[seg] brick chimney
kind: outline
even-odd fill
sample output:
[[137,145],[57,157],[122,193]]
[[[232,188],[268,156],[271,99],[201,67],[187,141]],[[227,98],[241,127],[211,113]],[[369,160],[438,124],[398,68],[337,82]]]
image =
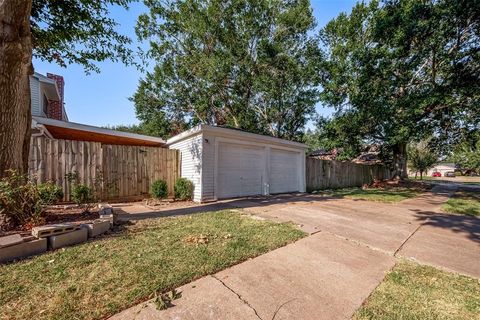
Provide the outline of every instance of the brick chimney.
[[63,111],[64,97],[64,78],[61,76],[49,73],[47,73],[47,77],[56,81],[60,97],[59,101],[50,100],[49,102],[48,109],[48,113],[47,117],[50,118],[60,120],[67,120],[63,118],[63,114],[62,109]]

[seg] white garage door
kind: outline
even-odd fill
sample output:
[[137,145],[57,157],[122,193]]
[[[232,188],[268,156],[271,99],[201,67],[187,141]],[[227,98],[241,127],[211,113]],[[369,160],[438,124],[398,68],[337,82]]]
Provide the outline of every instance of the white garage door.
[[242,145],[238,144],[224,143],[219,143],[218,150],[217,175],[217,198],[225,198],[243,196],[258,195],[264,193],[262,192],[264,169],[264,148],[260,147]]
[[288,151],[275,149],[271,149],[270,158],[270,194],[293,192],[299,191],[299,153]]

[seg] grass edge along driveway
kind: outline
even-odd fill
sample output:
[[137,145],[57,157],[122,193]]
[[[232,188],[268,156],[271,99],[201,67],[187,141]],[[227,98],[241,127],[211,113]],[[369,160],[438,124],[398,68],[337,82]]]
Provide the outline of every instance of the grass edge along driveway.
[[151,297],[156,292],[163,292],[192,281],[205,275],[211,274],[248,259],[298,240],[307,235],[290,224],[280,224],[267,221],[260,221],[241,214],[239,210],[226,210],[173,218],[163,218],[140,221],[127,227],[119,233],[80,245],[59,250],[23,261],[0,266],[0,318],[30,319],[92,319],[105,318]]
[[457,191],[447,202],[442,205],[442,211],[447,213],[460,214],[471,216],[480,216],[480,194],[477,192]]
[[406,260],[400,260],[383,281],[373,292],[354,316],[353,320],[382,319],[390,320],[399,319],[456,319],[461,320],[480,319],[480,280],[466,276],[437,269],[433,267],[422,265]]

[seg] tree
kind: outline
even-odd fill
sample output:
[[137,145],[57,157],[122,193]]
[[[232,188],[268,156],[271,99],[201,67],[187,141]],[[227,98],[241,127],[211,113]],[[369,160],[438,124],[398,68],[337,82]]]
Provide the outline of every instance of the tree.
[[314,106],[318,98],[317,86],[319,78],[318,68],[321,57],[317,39],[308,35],[315,25],[309,0],[287,1],[253,0],[247,1],[241,0],[221,1],[180,0],[169,2],[145,2],[151,12],[140,16],[136,30],[140,39],[150,41],[150,48],[146,55],[156,61],[156,66],[140,82],[138,89],[133,98],[139,119],[146,122],[153,116],[164,118],[173,123],[175,128],[201,123],[228,126],[289,139],[300,139],[306,122],[314,112]]
[[127,7],[129,0],[105,0],[101,1],[79,0],[54,1],[50,0],[34,0],[33,5],[31,0],[9,0],[0,2],[0,104],[1,108],[0,125],[0,177],[4,177],[6,169],[15,169],[21,172],[27,172],[31,119],[29,77],[33,73],[32,56],[51,62],[55,62],[63,66],[73,63],[84,65],[86,71],[99,71],[94,62],[108,59],[129,63],[133,63],[131,51],[127,46],[131,41],[115,31],[116,23],[108,17],[109,8],[112,4]]
[[381,2],[359,3],[353,9],[350,15],[342,14],[327,24],[321,33],[326,59],[323,70],[321,99],[326,105],[337,108],[335,119],[344,119],[339,122],[349,136],[360,137],[368,143],[379,143],[390,150],[397,179],[406,177],[407,145],[410,141],[416,141],[432,136],[448,144],[462,136],[466,129],[471,130],[479,129],[480,119],[480,94],[479,51],[480,44],[479,29],[480,7],[477,0],[442,0],[436,1],[394,0]]
[[409,165],[413,172],[414,170],[417,177],[417,173],[420,173],[420,179],[423,180],[423,174],[427,173],[428,169],[432,168],[438,161],[438,157],[431,150],[428,145],[428,141],[424,140],[417,143],[410,143],[407,149],[409,161]]
[[472,170],[477,173],[480,172],[480,132],[474,132],[469,137],[462,141],[454,148],[453,155],[451,159],[464,171],[468,170]]

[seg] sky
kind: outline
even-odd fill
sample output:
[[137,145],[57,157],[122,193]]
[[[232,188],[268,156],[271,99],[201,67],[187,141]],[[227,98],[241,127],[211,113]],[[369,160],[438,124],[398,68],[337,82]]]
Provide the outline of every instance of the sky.
[[[129,99],[135,92],[139,81],[144,75],[134,67],[128,67],[122,64],[108,61],[95,64],[101,69],[100,73],[85,74],[83,67],[73,64],[64,68],[52,63],[44,62],[35,58],[33,62],[35,71],[45,75],[47,72],[62,75],[65,81],[65,106],[70,121],[97,126],[129,124],[138,124],[133,103]],[[311,5],[318,24],[317,29],[322,27],[341,12],[349,12],[357,0],[312,0]],[[146,11],[146,7],[141,3],[132,3],[128,11],[122,8],[114,7],[110,13],[119,25],[118,29],[121,33],[128,36],[135,42],[136,38],[134,30],[137,17],[142,13]],[[316,109],[320,114],[327,115],[331,113],[330,109],[317,105]],[[134,48],[138,44],[134,42]]]

